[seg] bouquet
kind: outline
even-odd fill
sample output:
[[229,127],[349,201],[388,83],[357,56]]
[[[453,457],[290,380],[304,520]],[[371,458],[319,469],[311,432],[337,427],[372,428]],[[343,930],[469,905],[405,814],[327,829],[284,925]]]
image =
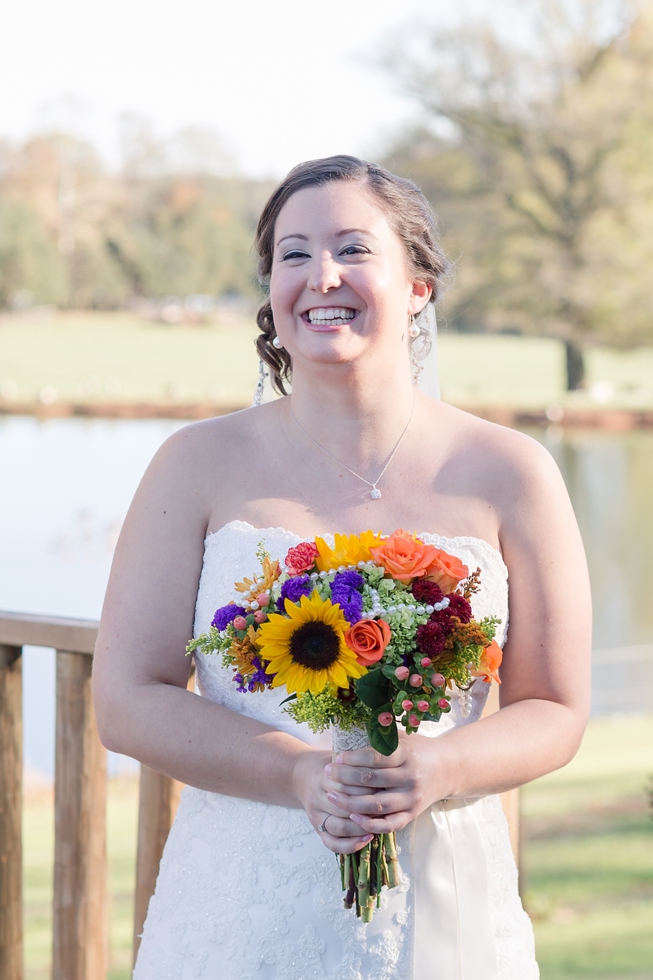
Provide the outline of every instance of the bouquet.
[[[262,541],[257,550],[261,570],[234,586],[243,599],[218,608],[208,631],[189,642],[187,652],[220,653],[225,666],[233,669],[233,679],[242,694],[285,688],[285,712],[317,733],[333,726],[335,743],[340,733],[366,734],[362,741],[388,757],[398,746],[400,725],[407,734],[417,732],[422,722],[436,722],[451,709],[450,690],[454,686],[467,691],[476,677],[497,681],[502,652],[494,638],[499,619],[491,616],[475,622],[469,599],[480,587],[480,569],[472,572],[456,557],[400,529],[388,536],[370,531],[357,535],[335,535],[333,547],[320,537],[290,548],[283,562],[271,560]],[[384,885],[392,888],[399,880],[395,834],[379,834],[356,854],[338,856],[346,906],[370,922]]]

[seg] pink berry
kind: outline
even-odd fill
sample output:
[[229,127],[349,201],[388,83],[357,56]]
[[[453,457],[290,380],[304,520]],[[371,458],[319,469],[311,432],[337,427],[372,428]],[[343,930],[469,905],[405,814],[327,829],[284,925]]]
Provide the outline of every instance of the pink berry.
[[262,610],[257,610],[254,614],[255,623],[260,624],[266,622],[268,618],[267,614]]
[[413,707],[413,703],[411,700],[407,699],[402,702],[402,708],[406,711],[410,711]]
[[450,704],[448,700],[444,698],[440,698],[438,702],[438,705],[441,710],[447,710],[450,708]]
[[268,606],[270,599],[269,592],[262,592],[256,597],[256,601],[258,602],[260,606]]
[[385,727],[390,726],[393,720],[393,714],[389,712],[383,712],[378,715],[378,721],[381,726]]
[[429,709],[429,702],[425,700],[420,700],[417,704],[417,708],[422,712],[427,712]]
[[401,666],[395,669],[395,675],[401,682],[407,679],[410,673],[409,669],[405,666]]
[[411,714],[413,715],[410,715],[408,720],[411,727],[416,728],[420,725],[420,720],[415,714]]
[[417,674],[410,675],[409,682],[410,686],[416,687],[421,687],[423,683],[423,679],[421,675]]
[[429,657],[424,657],[420,662],[422,667],[428,667],[431,665],[431,661]]
[[238,631],[244,630],[247,628],[247,624],[246,620],[243,616],[239,615],[234,618],[233,623],[234,629]]
[[445,682],[444,676],[440,673],[435,673],[431,676],[430,680],[433,687],[438,688],[443,686]]

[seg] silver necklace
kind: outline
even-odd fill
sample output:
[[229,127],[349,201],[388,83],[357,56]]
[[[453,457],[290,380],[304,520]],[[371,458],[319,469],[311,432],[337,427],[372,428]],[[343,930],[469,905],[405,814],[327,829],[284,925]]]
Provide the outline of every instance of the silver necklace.
[[345,464],[327,449],[318,442],[302,427],[296,418],[292,409],[292,404],[289,399],[289,408],[291,416],[295,424],[306,437],[331,458],[357,478],[372,488],[370,493],[371,499],[379,499],[382,495],[377,485],[382,478],[393,459],[401,444],[407,432],[412,420],[414,414],[416,402],[416,396],[414,393],[414,400],[409,419],[395,446],[377,479],[373,482],[369,481]]

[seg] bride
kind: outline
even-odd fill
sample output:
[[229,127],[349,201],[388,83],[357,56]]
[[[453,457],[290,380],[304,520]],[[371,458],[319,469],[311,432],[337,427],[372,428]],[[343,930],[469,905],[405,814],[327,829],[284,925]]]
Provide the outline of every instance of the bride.
[[[581,541],[563,482],[550,456],[536,441],[430,398],[415,387],[410,349],[441,287],[445,267],[428,204],[413,183],[352,157],[339,156],[298,165],[278,187],[263,211],[257,233],[260,273],[270,297],[259,313],[259,351],[280,391],[293,391],[275,402],[182,428],[159,450],[137,491],[116,550],[95,657],[94,686],[99,730],[105,745],[187,784],[165,851],[135,970],[137,980],[327,980],[532,980],[538,976],[530,923],[521,907],[505,822],[497,794],[566,764],[578,749],[589,708],[590,597]],[[237,597],[232,584],[255,570],[258,544],[279,560],[300,540],[370,529],[388,533],[402,527],[451,552],[483,574],[473,613],[501,616],[501,712],[479,719],[489,686],[478,678],[464,704],[454,689],[452,714],[404,739],[390,758],[363,747],[331,760],[330,744],[283,714],[278,690],[242,697],[217,656],[196,656],[200,696],[186,690],[190,664],[184,653],[189,638],[206,630],[217,607]],[[397,831],[403,884],[384,893],[384,905],[366,925],[344,908],[335,854],[357,851],[376,833]],[[506,604],[510,576],[510,629]]]

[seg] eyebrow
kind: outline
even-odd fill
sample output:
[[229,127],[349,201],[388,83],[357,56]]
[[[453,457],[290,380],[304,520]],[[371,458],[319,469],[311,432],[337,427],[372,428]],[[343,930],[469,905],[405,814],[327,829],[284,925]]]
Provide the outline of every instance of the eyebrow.
[[285,236],[278,240],[277,245],[284,241],[288,239],[297,239],[305,241],[308,241],[308,236],[304,235],[300,233],[295,233]]
[[[376,238],[372,233],[365,229],[359,228],[346,228],[336,233],[336,237],[342,237],[356,232],[368,235],[373,238]],[[288,239],[296,239],[304,241],[308,241],[308,236],[300,233],[294,233],[285,236],[278,240],[277,245],[279,245],[284,241]]]

